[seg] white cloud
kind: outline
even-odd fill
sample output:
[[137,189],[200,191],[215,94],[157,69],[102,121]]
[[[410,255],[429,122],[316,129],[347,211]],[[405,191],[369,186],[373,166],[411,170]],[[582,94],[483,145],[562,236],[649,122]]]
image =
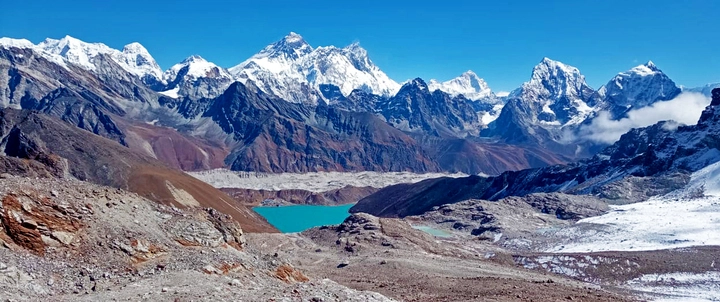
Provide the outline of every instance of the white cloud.
[[698,93],[686,92],[681,94],[672,100],[659,102],[649,106],[629,111],[627,117],[619,120],[611,120],[609,112],[600,112],[597,117],[593,119],[590,125],[586,125],[581,127],[578,134],[578,138],[604,143],[611,144],[615,142],[624,134],[633,128],[637,128],[649,126],[655,124],[660,121],[672,120],[681,124],[696,124],[703,110],[711,102],[710,98]]
[[505,97],[509,95],[510,93],[511,92],[504,91],[500,91],[495,93],[497,95],[495,96],[501,97]]

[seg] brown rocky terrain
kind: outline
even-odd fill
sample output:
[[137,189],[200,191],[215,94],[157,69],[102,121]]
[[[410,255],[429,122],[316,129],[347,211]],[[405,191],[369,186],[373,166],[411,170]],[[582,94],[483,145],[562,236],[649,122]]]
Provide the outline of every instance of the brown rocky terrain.
[[5,164],[0,172],[21,172],[21,175],[67,177],[128,190],[164,204],[182,207],[212,207],[232,216],[241,223],[247,231],[276,231],[262,217],[244,206],[236,204],[233,199],[216,189],[178,170],[172,169],[155,159],[132,150],[113,141],[96,135],[49,116],[25,110],[3,109],[0,113],[0,139],[3,143],[4,158],[1,162]]
[[413,228],[404,220],[373,217],[365,214],[354,214],[341,225],[312,229],[299,234],[254,234],[248,235],[248,243],[276,253],[283,259],[289,259],[310,277],[329,278],[354,289],[369,289],[403,301],[635,301],[627,292],[612,287],[602,288],[596,285],[575,281],[539,270],[532,271],[516,265],[512,255],[491,244],[476,240],[463,240],[438,238]]
[[209,300],[216,301],[275,301],[284,299],[322,301],[391,301],[379,294],[353,290],[326,279],[310,278],[292,264],[264,252],[246,243],[246,235],[238,223],[228,216],[207,208],[181,209],[156,203],[134,193],[73,180],[35,179],[5,175],[0,180],[0,296],[11,301],[106,301],[120,299],[163,301]]
[[75,180],[26,178],[3,174],[0,178],[0,295],[15,300],[91,301],[121,299],[168,301],[180,300],[249,301],[389,301],[393,299],[408,301],[632,301],[628,292],[609,285],[600,286],[549,273],[542,269],[525,269],[541,255],[526,253],[516,255],[486,241],[458,237],[438,238],[413,228],[407,220],[378,218],[363,214],[355,214],[338,226],[322,227],[295,234],[248,234],[229,216],[208,208],[181,208],[151,201],[137,194]]
[[206,170],[224,167],[224,159],[229,153],[226,147],[209,141],[187,135],[170,128],[138,123],[127,125],[122,123],[126,136],[126,142],[129,147],[135,150],[155,158],[173,168],[185,171],[191,171]]

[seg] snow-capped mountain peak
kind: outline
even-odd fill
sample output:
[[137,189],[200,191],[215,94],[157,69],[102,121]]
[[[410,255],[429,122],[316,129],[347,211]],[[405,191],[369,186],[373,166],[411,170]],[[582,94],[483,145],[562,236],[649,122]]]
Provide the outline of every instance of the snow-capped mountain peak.
[[533,68],[531,80],[528,84],[535,86],[544,86],[544,81],[550,81],[553,85],[545,88],[554,88],[556,94],[572,92],[573,88],[579,88],[585,84],[585,78],[576,67],[570,66],[558,61],[553,60],[545,57],[540,63]]
[[313,48],[305,41],[303,37],[298,34],[291,32],[282,39],[268,46],[259,53],[261,55],[266,55],[273,58],[282,57],[289,60],[295,60],[312,52]]
[[627,71],[619,73],[614,77],[605,85],[598,90],[599,94],[612,104],[624,108],[638,108],[646,106],[658,101],[672,99],[680,93],[681,89],[651,61],[645,64],[634,67]]
[[402,90],[405,89],[412,89],[417,88],[421,90],[428,90],[429,92],[429,88],[426,82],[420,78],[415,78],[413,79],[405,82],[400,89]]
[[534,107],[538,108],[538,112],[533,112],[542,125],[561,126],[578,124],[585,120],[593,110],[589,103],[592,95],[595,91],[586,83],[585,78],[577,68],[545,57],[533,69],[531,79],[516,90],[510,93],[509,98],[520,98],[524,101],[535,103]]
[[471,100],[477,100],[494,96],[490,88],[484,80],[475,74],[472,70],[468,70],[456,78],[441,83],[433,79],[428,82],[428,86],[431,91],[440,90],[453,96],[462,95]]
[[115,61],[119,63],[126,70],[142,78],[146,76],[151,76],[158,80],[162,79],[162,70],[155,60],[144,46],[137,42],[133,42],[124,46],[122,51],[120,53],[113,51],[111,55]]
[[175,81],[178,76],[189,78],[199,78],[203,77],[212,78],[218,77],[227,78],[232,78],[232,76],[224,69],[211,62],[208,61],[198,55],[194,55],[185,59],[180,63],[174,65],[163,74],[163,79],[169,82]]
[[283,40],[287,41],[285,42],[293,43],[297,42],[304,41],[304,40],[301,35],[298,34],[294,32],[290,32]]
[[584,94],[584,90],[592,90],[587,84],[584,77],[577,68],[545,57],[542,61],[533,68],[531,80],[523,84],[521,88],[512,92],[510,96],[517,96],[529,93],[534,94],[545,99],[557,99],[562,97],[566,97],[572,99],[577,99]]
[[73,37],[67,35],[61,39],[54,39],[48,38],[37,45],[41,49],[46,52],[53,55],[57,55],[63,58],[68,62],[88,70],[94,71],[96,69],[92,59],[100,54],[108,54],[112,52],[112,49],[106,45],[101,43],[87,43]]
[[66,62],[90,71],[96,71],[95,58],[99,55],[107,55],[121,67],[126,71],[146,81],[148,76],[159,81],[162,75],[162,71],[154,59],[145,48],[141,44],[136,42],[126,45],[122,51],[112,48],[102,43],[88,43],[68,35],[60,39],[54,39],[48,38],[37,45],[33,47],[47,58],[57,62],[61,62],[64,67]]
[[192,99],[211,98],[220,95],[229,85],[235,81],[234,77],[226,70],[209,61],[197,55],[193,55],[174,65],[163,74],[163,80],[167,84],[161,94],[174,98],[181,96],[186,96]]
[[262,51],[236,66],[229,69],[230,73],[241,81],[253,80],[264,92],[277,95],[286,100],[293,102],[315,104],[320,98],[320,85],[332,85],[338,87],[342,94],[346,96],[356,89],[387,96],[394,94],[399,89],[399,85],[382,72],[369,58],[366,51],[357,42],[342,48],[332,46],[312,48],[301,36],[295,33],[291,33],[282,39],[265,47]]
[[649,61],[645,64],[634,67],[627,72],[625,73],[633,73],[641,76],[645,76],[654,75],[663,72],[651,61]]

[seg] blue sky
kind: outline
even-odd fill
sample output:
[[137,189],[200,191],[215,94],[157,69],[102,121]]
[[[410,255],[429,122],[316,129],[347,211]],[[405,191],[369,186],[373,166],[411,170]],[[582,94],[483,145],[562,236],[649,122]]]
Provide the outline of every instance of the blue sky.
[[59,38],[70,35],[89,42],[102,42],[116,49],[135,41],[144,44],[164,69],[192,54],[198,54],[224,67],[234,66],[291,31],[299,33],[313,46],[335,45],[342,46],[357,41],[368,50],[371,59],[392,78],[400,82],[413,77],[450,79],[469,69],[486,79],[494,91],[511,90],[529,78],[533,66],[546,56],[578,67],[595,89],[618,73],[651,59],[680,85],[697,86],[720,80],[720,1],[710,0],[671,1],[667,0],[543,1],[375,1],[230,1],[208,0],[204,1],[96,0],[56,1],[37,0],[15,5],[3,5],[0,11],[0,36],[28,39],[36,43],[47,37]]

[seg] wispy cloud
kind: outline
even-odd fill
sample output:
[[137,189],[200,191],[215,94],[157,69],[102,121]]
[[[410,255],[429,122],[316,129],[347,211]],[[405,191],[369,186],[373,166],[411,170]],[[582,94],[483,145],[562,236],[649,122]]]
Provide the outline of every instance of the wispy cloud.
[[610,144],[614,143],[625,133],[634,128],[644,127],[652,125],[660,121],[672,120],[682,124],[696,124],[704,108],[710,103],[710,98],[698,93],[686,92],[671,100],[659,102],[649,106],[629,111],[627,117],[619,120],[611,120],[611,115],[607,112],[600,112],[597,117],[592,120],[591,124],[582,126],[577,134],[576,138],[586,140]]

